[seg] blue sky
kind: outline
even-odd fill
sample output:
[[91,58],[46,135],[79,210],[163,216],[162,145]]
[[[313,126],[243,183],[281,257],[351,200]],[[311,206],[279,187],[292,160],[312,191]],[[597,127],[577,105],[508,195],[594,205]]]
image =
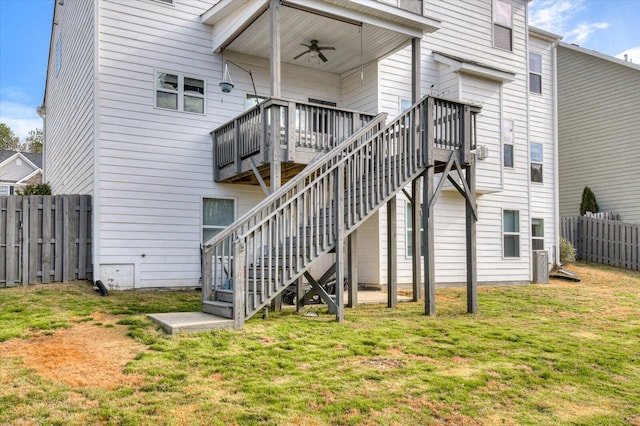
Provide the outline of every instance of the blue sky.
[[[33,129],[42,127],[42,121],[35,111],[43,100],[54,0],[0,0],[0,121],[10,126],[15,134],[23,138]],[[632,58],[634,63],[640,63],[640,0],[533,0],[530,4],[530,24],[563,36],[566,41],[613,56],[622,57],[625,52]]]

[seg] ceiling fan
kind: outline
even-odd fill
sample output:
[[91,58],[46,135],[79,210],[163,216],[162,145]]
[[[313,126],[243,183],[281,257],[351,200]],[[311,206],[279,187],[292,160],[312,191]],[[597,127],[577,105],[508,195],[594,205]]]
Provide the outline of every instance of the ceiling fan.
[[328,59],[325,56],[321,51],[324,50],[336,50],[335,47],[327,46],[318,46],[318,40],[311,40],[310,45],[300,44],[308,48],[308,50],[300,54],[293,58],[295,60],[308,53],[311,58],[316,58],[316,57],[320,58],[323,62],[327,62]]

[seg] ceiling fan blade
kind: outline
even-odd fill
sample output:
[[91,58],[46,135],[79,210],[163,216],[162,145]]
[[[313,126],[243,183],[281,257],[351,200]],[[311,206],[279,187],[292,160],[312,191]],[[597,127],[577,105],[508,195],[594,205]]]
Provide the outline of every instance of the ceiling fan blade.
[[328,59],[326,58],[322,52],[319,52],[319,57],[323,62],[327,62]]
[[319,47],[316,49],[321,50],[331,50],[335,51],[336,49],[335,47],[327,46],[322,46],[324,47]]
[[300,45],[307,47],[309,49],[313,48],[312,47],[311,45],[301,44]]
[[307,51],[303,52],[302,53],[298,55],[293,58],[295,60],[306,54],[310,52],[308,49]]

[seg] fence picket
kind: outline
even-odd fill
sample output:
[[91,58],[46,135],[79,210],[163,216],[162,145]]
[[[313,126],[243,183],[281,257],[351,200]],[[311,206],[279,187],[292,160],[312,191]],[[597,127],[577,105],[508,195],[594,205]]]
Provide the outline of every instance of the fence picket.
[[608,265],[616,266],[636,271],[640,271],[640,224],[635,224],[595,217],[566,217],[561,219],[561,236],[570,241],[576,249],[576,255],[577,259]]
[[0,288],[26,284],[58,282],[79,279],[91,279],[92,272],[91,259],[91,195],[61,195],[59,196],[16,196],[0,197]]

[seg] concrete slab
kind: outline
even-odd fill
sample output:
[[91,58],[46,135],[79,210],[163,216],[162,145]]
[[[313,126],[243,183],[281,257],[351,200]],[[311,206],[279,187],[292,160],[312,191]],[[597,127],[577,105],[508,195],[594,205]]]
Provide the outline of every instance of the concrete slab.
[[[155,321],[169,334],[174,334],[186,332],[198,332],[207,331],[215,329],[233,329],[234,323],[230,319],[209,314],[202,312],[176,312],[170,313],[149,314],[148,316]],[[358,293],[358,304],[387,304],[387,293],[377,290],[360,290]],[[412,301],[410,297],[398,295],[398,302],[405,302]],[[292,306],[288,305],[284,305],[285,308],[295,308]],[[348,300],[346,292],[344,301]]]
[[230,319],[204,313],[205,312],[178,312],[172,313],[149,314],[148,316],[155,321],[169,334],[175,334],[185,332],[198,332],[207,331],[215,329],[232,329],[234,324]]

